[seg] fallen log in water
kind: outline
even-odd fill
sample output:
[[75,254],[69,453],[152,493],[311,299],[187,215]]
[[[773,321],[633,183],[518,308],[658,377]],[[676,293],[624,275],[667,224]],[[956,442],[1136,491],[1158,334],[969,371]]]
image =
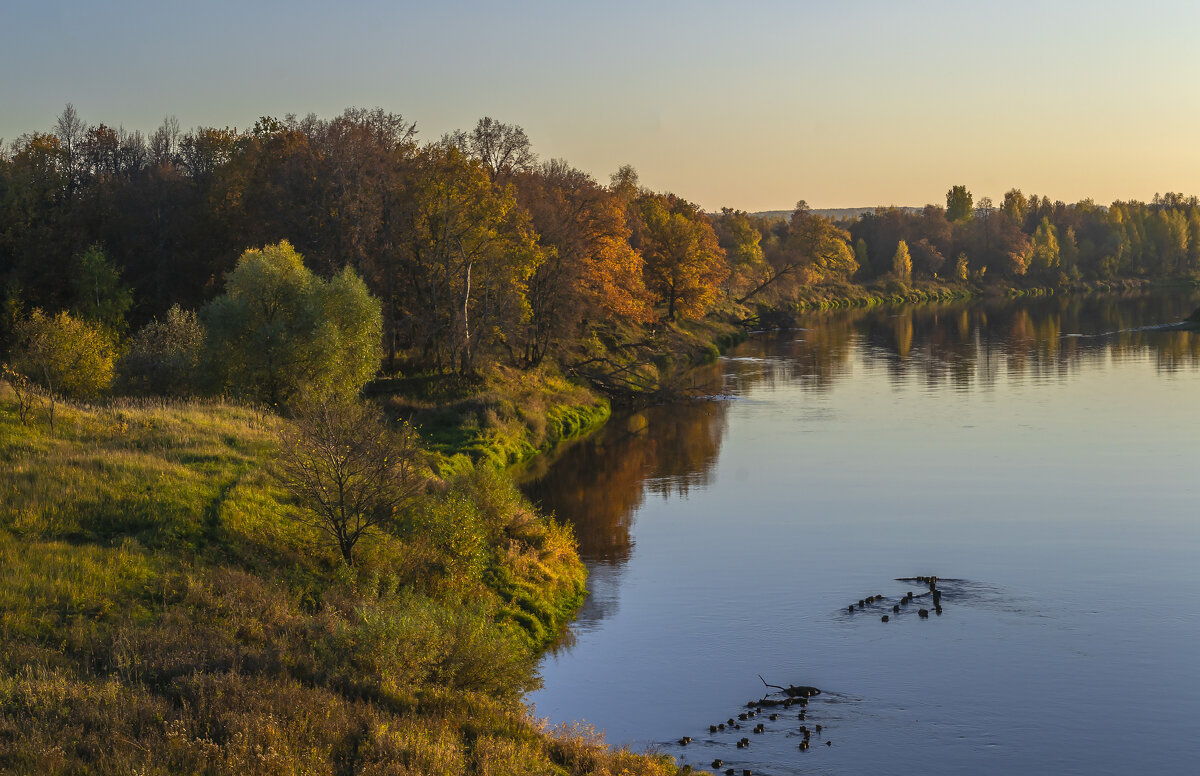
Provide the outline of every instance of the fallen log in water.
[[821,693],[821,689],[810,686],[800,686],[790,685],[786,687],[767,683],[760,674],[759,679],[762,681],[765,687],[777,689],[790,698],[805,698],[817,695]]

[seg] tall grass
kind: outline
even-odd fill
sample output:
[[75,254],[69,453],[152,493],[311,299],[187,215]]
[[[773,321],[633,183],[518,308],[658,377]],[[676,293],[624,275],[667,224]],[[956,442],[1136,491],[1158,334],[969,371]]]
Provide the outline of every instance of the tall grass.
[[127,403],[61,407],[53,437],[38,418],[22,425],[11,397],[0,384],[0,738],[0,772],[63,774],[327,774],[675,773],[671,762],[615,751],[574,731],[548,731],[528,715],[519,694],[535,684],[535,651],[551,640],[582,598],[584,575],[570,532],[540,518],[500,473],[475,470],[423,499],[412,514],[362,542],[359,564],[348,569],[321,535],[303,522],[270,471],[280,420],[249,408],[219,403]]

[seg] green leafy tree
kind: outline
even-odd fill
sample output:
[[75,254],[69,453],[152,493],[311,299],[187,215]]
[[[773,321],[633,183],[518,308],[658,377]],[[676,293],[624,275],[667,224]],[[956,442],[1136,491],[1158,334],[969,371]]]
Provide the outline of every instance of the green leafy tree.
[[867,242],[861,237],[854,242],[854,254],[856,264],[860,267],[869,267],[870,261]]
[[1080,253],[1076,237],[1076,233],[1073,227],[1068,226],[1060,237],[1060,262],[1062,270],[1070,277],[1077,280],[1080,276],[1079,265],[1079,257]]
[[354,547],[365,533],[396,520],[407,503],[424,487],[422,450],[416,432],[405,423],[393,431],[375,408],[359,402],[320,399],[300,402],[292,422],[284,434],[277,462],[280,479],[301,503],[300,519],[328,534],[347,565],[354,565]]
[[72,278],[72,288],[74,296],[73,310],[82,318],[101,325],[118,334],[125,329],[125,316],[132,305],[133,297],[131,289],[121,283],[120,272],[112,263],[102,247],[94,244],[76,257],[76,268]]
[[955,185],[946,193],[946,218],[952,222],[965,222],[971,218],[973,211],[973,197],[966,187],[961,185]]
[[11,368],[38,386],[45,393],[51,430],[54,430],[56,403],[61,398],[92,398],[108,390],[113,378],[114,354],[111,339],[101,328],[72,316],[66,310],[50,317],[37,308],[16,324]]
[[277,244],[244,252],[226,281],[225,293],[206,305],[201,316],[208,328],[208,363],[219,384],[215,387],[276,405],[289,402],[300,393],[354,396],[380,367],[382,318],[379,304],[350,267],[328,282],[315,276],[287,240]]

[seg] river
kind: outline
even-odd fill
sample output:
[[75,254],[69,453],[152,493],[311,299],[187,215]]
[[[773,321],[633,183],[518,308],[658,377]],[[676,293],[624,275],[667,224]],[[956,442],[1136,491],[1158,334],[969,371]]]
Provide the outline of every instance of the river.
[[[998,301],[812,314],[793,330],[758,334],[697,376],[713,398],[616,418],[597,435],[564,450],[525,484],[530,497],[575,526],[592,593],[563,642],[540,666],[545,687],[529,696],[537,714],[555,724],[583,720],[606,732],[609,743],[662,751],[708,770],[713,759],[758,774],[1194,773],[1200,750],[1200,361],[1200,334],[1142,328],[1179,320],[1200,305],[1198,295],[1184,293]],[[709,733],[765,693],[759,674],[769,683],[819,686],[800,721],[797,706]],[[943,613],[934,613],[927,587],[901,578],[938,576]],[[857,601],[878,593],[885,599],[859,610]],[[810,728],[811,747],[802,751],[800,725]],[[907,591],[926,596],[900,606]]]

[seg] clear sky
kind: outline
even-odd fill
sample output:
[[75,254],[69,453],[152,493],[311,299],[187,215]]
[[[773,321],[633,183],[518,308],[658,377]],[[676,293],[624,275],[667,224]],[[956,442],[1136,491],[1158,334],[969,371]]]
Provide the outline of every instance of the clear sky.
[[177,3],[172,0],[6,0],[0,6],[0,138],[49,129],[67,101],[88,121],[151,131],[170,113],[187,129],[199,125],[249,127],[259,115],[307,114],[331,117],[349,106],[382,107],[416,122],[426,141],[487,116],[524,126],[541,158],[560,157],[604,180],[622,163],[634,164],[646,186],[683,195],[708,208],[785,209],[802,197],[815,207],[940,203],[953,183],[997,199],[1013,186],[1066,201],[1150,198],[1156,192],[1200,193],[1200,3],[1192,1],[975,2],[971,0],[732,2],[687,1],[409,2],[402,0]]

